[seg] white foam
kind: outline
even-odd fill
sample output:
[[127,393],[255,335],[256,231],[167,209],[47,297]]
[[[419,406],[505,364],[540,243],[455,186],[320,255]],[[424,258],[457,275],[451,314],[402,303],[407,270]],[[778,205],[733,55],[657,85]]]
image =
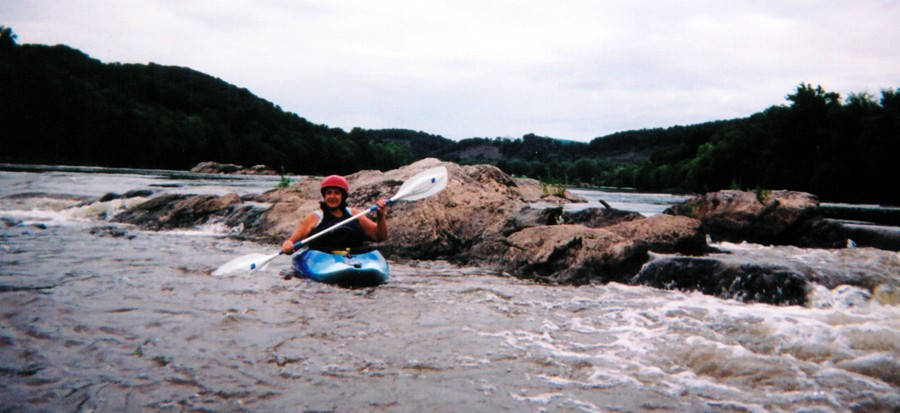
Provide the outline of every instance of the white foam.
[[190,236],[207,237],[221,237],[226,236],[234,232],[236,228],[229,227],[221,222],[208,222],[192,228],[167,230],[166,233],[176,235]]
[[21,221],[19,225],[28,226],[40,224],[51,227],[102,221],[107,221],[119,213],[144,202],[147,198],[138,197],[126,199],[119,199],[102,202],[96,202],[85,205],[79,205],[77,201],[37,197],[39,198],[29,198],[6,210],[0,210],[0,217],[8,218],[14,221]]
[[69,208],[61,212],[67,216],[75,220],[90,221],[98,220],[103,221],[107,221],[111,219],[116,215],[146,201],[146,197],[134,197],[125,199],[118,199],[102,202],[96,202],[87,205]]
[[552,392],[548,393],[545,393],[532,396],[528,396],[520,395],[514,393],[510,393],[510,396],[514,399],[518,401],[525,401],[527,402],[545,405],[547,404],[555,398],[562,397],[564,393],[556,392]]

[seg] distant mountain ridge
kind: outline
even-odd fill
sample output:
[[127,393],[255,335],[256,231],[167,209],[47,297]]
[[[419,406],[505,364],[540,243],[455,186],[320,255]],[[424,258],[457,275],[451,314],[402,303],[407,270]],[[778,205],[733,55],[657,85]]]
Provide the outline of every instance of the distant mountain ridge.
[[630,187],[648,191],[698,192],[728,188],[773,188],[809,191],[829,200],[900,204],[900,192],[883,190],[879,177],[900,175],[897,159],[900,149],[900,89],[884,89],[879,100],[867,94],[852,94],[843,102],[837,94],[802,82],[788,98],[790,106],[774,106],[745,118],[683,126],[619,132],[584,143],[527,134],[520,138],[473,138],[455,141],[421,131],[355,128],[349,131],[313,123],[241,88],[192,69],[154,64],[106,64],[68,46],[17,45],[10,29],[0,27],[0,138],[3,144],[0,162],[175,169],[184,171],[205,160],[249,166],[263,164],[280,171],[298,174],[345,174],[365,169],[391,170],[428,156],[465,164],[490,163],[512,174],[567,184]]

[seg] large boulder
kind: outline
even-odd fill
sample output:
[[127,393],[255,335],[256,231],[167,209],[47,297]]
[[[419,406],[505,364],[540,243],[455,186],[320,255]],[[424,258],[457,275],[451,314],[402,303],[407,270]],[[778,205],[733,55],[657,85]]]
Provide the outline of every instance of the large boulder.
[[665,214],[688,216],[700,220],[704,230],[715,241],[727,241],[736,242],[745,241],[766,244],[792,244],[801,236],[800,229],[812,215],[818,204],[817,197],[807,193],[788,191],[770,191],[758,193],[732,190],[724,190],[698,196],[665,210]]
[[440,165],[445,165],[450,176],[446,189],[434,196],[412,202],[399,202],[391,206],[389,214],[389,239],[379,246],[386,253],[419,259],[448,258],[461,253],[488,236],[501,230],[504,223],[525,205],[518,187],[512,178],[494,166],[486,165],[462,166],[429,158],[396,170],[383,173],[364,172],[348,176],[353,190],[353,201],[361,206],[370,206],[378,199],[392,196],[404,181],[421,171]]
[[584,284],[590,282],[628,281],[648,259],[648,251],[660,252],[701,253],[706,249],[705,234],[701,231],[699,221],[690,218],[660,215],[656,217],[637,219],[599,228],[576,224],[545,225],[525,228],[499,241],[484,244],[474,250],[481,253],[483,261],[515,276],[554,283]]
[[553,225],[527,228],[508,237],[508,248],[503,258],[503,271],[520,278],[534,279],[541,282],[571,284],[586,284],[592,280],[613,281],[629,279],[640,267],[647,258],[647,249],[645,244],[636,240],[630,240],[605,229],[591,228],[580,225]]
[[[389,208],[389,238],[378,246],[385,254],[417,259],[452,258],[503,228],[504,223],[525,206],[520,190],[512,178],[497,168],[489,165],[462,166],[428,158],[402,168],[385,172],[366,170],[346,176],[350,184],[349,206],[361,209],[369,208],[379,200],[392,197],[404,182],[419,172],[441,165],[447,168],[449,175],[447,188],[436,195],[412,202],[398,201]],[[242,234],[247,237],[274,242],[287,239],[305,215],[319,208],[321,176],[301,179],[289,189],[276,189],[256,196],[248,201],[268,206],[266,210],[251,223],[244,223]]]

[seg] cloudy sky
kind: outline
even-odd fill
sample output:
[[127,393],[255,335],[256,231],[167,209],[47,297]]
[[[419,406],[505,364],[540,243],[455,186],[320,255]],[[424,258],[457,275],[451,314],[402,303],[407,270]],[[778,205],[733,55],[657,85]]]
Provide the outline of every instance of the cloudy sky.
[[12,28],[21,43],[66,44],[104,62],[149,63],[189,67],[233,83],[311,121],[348,130],[354,127],[414,129],[455,139],[474,137],[520,137],[526,133],[582,141],[624,130],[671,126],[747,116],[773,105],[785,104],[785,97],[802,81],[839,93],[866,92],[878,97],[882,88],[900,88],[900,2],[893,0],[670,1],[654,0],[616,1],[592,0],[553,1],[429,0],[281,0],[214,1],[152,0],[4,0],[0,2],[0,24]]

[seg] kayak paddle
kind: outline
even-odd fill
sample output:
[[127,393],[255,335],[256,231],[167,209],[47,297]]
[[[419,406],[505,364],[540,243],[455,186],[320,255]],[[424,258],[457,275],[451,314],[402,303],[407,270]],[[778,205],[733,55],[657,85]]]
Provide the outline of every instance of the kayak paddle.
[[[412,177],[402,185],[394,196],[386,201],[387,206],[399,200],[412,201],[422,199],[438,193],[445,188],[448,182],[448,173],[445,166],[438,166],[424,171]],[[215,270],[211,275],[223,275],[240,271],[254,271],[263,268],[276,258],[285,254],[282,252],[270,255],[260,254],[250,254],[233,259]],[[363,216],[378,209],[377,204],[335,225],[296,243],[293,247],[295,251],[317,238]]]

